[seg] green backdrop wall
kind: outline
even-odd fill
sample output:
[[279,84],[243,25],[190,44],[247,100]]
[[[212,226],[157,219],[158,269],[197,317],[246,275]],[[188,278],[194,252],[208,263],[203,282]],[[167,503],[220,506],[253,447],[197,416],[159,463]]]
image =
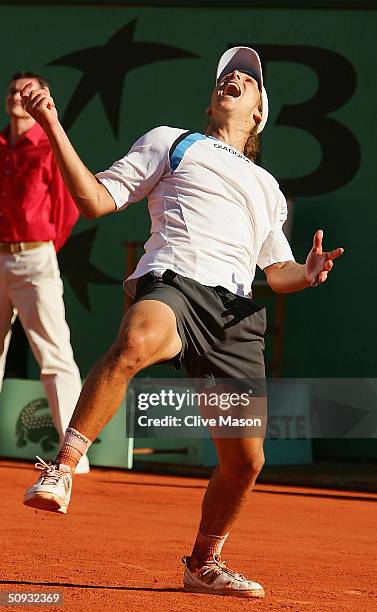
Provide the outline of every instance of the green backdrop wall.
[[[296,199],[292,243],[297,259],[303,261],[317,227],[325,229],[325,247],[344,246],[345,252],[325,286],[288,297],[284,373],[288,376],[375,376],[375,340],[377,336],[375,271],[376,239],[375,150],[377,123],[375,119],[376,99],[375,76],[371,55],[374,45],[377,20],[375,11],[358,10],[234,7],[201,8],[139,6],[45,5],[0,5],[1,36],[0,41],[1,72],[4,91],[10,74],[23,68],[42,72],[49,80],[60,114],[78,151],[89,168],[96,172],[122,156],[141,134],[160,124],[204,131],[206,123],[205,109],[211,92],[218,57],[229,46],[240,44],[255,46],[263,56],[271,109],[269,122],[263,134],[262,164],[279,179],[285,192]],[[122,240],[146,240],[150,229],[145,203],[140,203],[124,212],[93,221],[80,220],[62,254],[61,264],[65,279],[66,306],[75,353],[83,374],[114,338],[123,310],[122,280],[126,263]],[[6,115],[2,111],[1,124],[6,125]]]

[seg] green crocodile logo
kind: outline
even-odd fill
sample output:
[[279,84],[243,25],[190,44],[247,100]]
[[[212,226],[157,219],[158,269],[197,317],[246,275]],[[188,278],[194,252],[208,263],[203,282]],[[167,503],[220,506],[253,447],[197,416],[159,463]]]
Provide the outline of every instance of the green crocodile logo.
[[22,408],[16,424],[16,443],[17,447],[23,447],[30,443],[40,443],[43,451],[48,452],[57,448],[59,441],[59,437],[54,425],[46,398],[40,398],[32,401]]
[[[22,408],[16,423],[16,444],[19,448],[24,447],[29,443],[33,443],[40,444],[44,452],[52,451],[57,449],[59,445],[59,437],[54,425],[48,403],[46,398],[39,398],[30,402]],[[94,441],[94,445],[100,443],[100,437]]]

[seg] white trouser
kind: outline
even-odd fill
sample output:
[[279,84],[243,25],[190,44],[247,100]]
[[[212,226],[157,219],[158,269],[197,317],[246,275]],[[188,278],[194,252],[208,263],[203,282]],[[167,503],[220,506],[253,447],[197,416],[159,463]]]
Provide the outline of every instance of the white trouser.
[[[12,327],[17,317],[17,311],[13,309],[10,328],[4,340],[3,344],[4,348],[0,356],[0,393],[2,386],[6,363],[6,357],[8,350],[11,338],[12,332]],[[2,298],[1,293],[0,295],[0,301]]]
[[5,361],[10,339],[12,318],[16,309],[31,348],[41,370],[41,378],[55,425],[61,440],[68,425],[81,390],[81,382],[79,370],[74,360],[70,339],[70,333],[65,318],[65,311],[63,299],[63,287],[53,243],[51,242],[36,248],[15,253],[0,252],[0,390],[4,373]]

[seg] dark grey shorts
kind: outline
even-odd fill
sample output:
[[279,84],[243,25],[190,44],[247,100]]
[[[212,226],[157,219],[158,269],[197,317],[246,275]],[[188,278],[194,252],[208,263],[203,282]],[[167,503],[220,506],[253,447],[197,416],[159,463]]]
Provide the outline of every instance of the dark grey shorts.
[[265,375],[264,356],[264,335],[266,328],[266,310],[251,299],[238,296],[221,286],[209,287],[167,269],[161,279],[147,273],[137,281],[135,302],[143,300],[158,300],[170,306],[176,315],[177,327],[182,343],[181,353],[174,360],[175,367],[180,368],[183,364],[191,378],[264,379]]

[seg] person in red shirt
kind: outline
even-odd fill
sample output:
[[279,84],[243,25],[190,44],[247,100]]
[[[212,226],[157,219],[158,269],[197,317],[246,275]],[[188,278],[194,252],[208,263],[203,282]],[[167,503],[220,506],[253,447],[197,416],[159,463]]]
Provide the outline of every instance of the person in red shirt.
[[[81,377],[73,356],[63,299],[63,286],[55,253],[63,246],[79,216],[77,208],[64,184],[47,137],[43,129],[25,110],[19,93],[27,83],[32,82],[34,90],[46,86],[46,81],[40,76],[30,72],[16,73],[10,80],[5,101],[6,111],[10,119],[9,124],[0,134],[0,374],[0,390],[2,385],[5,361],[11,332],[12,321],[16,312],[26,333],[30,346],[41,370],[41,377],[57,431],[62,440],[81,390]],[[86,456],[77,471],[82,473],[89,472],[89,464]]]

